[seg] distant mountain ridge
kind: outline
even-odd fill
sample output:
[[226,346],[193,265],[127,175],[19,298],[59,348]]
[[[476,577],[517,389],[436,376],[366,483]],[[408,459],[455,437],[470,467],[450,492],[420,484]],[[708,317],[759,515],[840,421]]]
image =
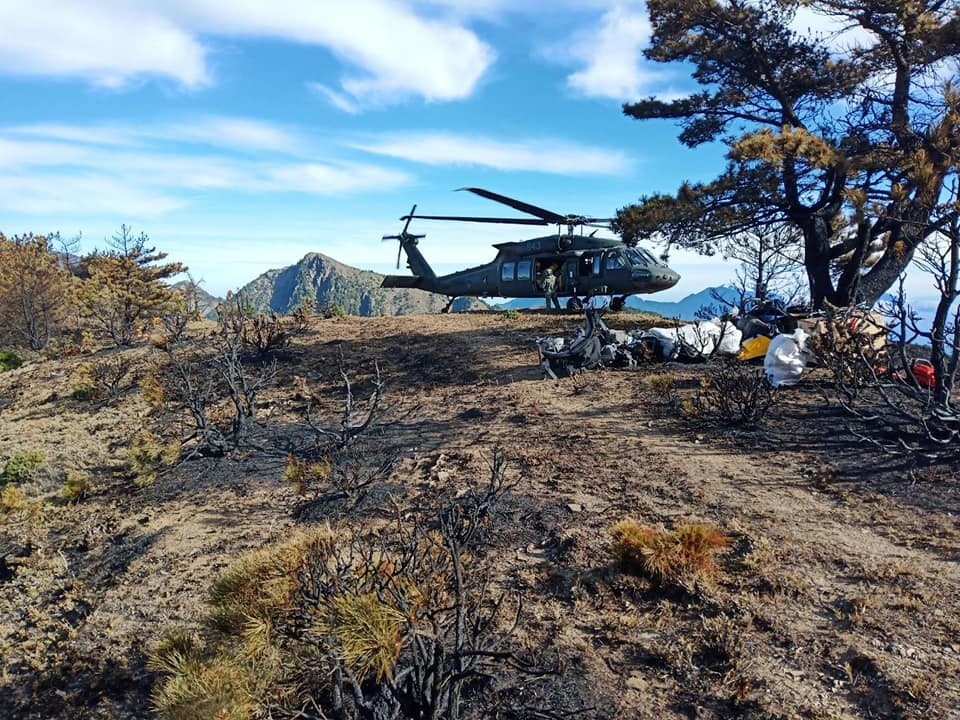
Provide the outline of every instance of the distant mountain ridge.
[[731,305],[737,304],[741,298],[738,290],[730,286],[709,287],[687,296],[678,301],[667,301],[649,300],[644,296],[632,296],[627,299],[626,304],[629,308],[657,314],[669,318],[676,318],[687,321],[695,320],[697,311],[704,307],[712,306],[716,307],[724,305],[717,297],[718,296]]
[[[728,286],[709,287],[687,296],[677,301],[667,301],[649,300],[644,296],[630,296],[626,302],[626,306],[631,309],[657,314],[667,318],[676,318],[687,321],[694,320],[698,310],[706,306],[718,306],[722,304],[716,297],[718,295],[732,304],[736,304],[739,300],[739,293],[735,288]],[[540,298],[518,298],[495,306],[499,309],[519,309],[544,307],[544,300]]]
[[206,291],[199,283],[193,283],[189,280],[182,280],[172,285],[171,287],[184,293],[192,295],[201,316],[208,319],[216,319],[217,315],[217,307],[224,299],[215,296]]
[[[304,300],[339,307],[349,314],[363,316],[398,315],[438,312],[448,303],[448,297],[415,289],[383,289],[380,285],[384,276],[375,272],[354,268],[320,253],[309,253],[294,265],[265,272],[239,290],[246,304],[261,312],[289,313],[302,304]],[[453,310],[488,309],[487,305],[474,298],[457,298]]]

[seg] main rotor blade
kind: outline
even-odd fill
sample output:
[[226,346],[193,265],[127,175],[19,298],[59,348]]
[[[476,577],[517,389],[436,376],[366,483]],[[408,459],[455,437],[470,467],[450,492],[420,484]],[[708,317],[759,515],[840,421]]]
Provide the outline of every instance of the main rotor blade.
[[483,197],[506,205],[523,212],[530,214],[549,222],[545,224],[563,224],[567,221],[564,216],[549,210],[518,200],[483,189],[474,187],[459,188],[460,191],[468,191]]
[[[402,235],[406,235],[411,220],[414,216],[416,209],[417,205],[414,203],[410,212],[406,218],[407,220],[402,231]],[[398,253],[398,263],[399,261],[399,251]]]
[[436,220],[444,220],[474,222],[507,224],[530,225],[546,226],[554,223],[545,219],[519,218],[503,218],[481,217],[459,216],[412,215],[403,217],[400,219],[406,219],[410,218]]

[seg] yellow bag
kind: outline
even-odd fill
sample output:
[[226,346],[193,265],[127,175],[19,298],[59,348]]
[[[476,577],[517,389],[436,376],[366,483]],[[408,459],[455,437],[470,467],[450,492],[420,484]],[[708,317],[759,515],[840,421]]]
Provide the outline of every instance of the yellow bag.
[[738,358],[741,362],[764,357],[772,339],[763,335],[759,335],[745,341],[742,345]]

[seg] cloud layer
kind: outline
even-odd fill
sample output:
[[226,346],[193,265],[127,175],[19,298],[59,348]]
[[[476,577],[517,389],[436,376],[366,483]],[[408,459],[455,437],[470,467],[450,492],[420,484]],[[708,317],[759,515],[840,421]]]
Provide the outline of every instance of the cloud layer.
[[115,213],[118,208],[135,215],[160,215],[187,205],[204,192],[259,193],[293,193],[337,196],[361,190],[382,190],[407,185],[411,180],[409,173],[369,163],[343,160],[322,151],[306,137],[269,123],[243,118],[208,117],[193,122],[150,126],[77,126],[41,124],[0,128],[0,210],[24,213]]
[[471,31],[453,19],[421,17],[407,3],[388,0],[352,0],[348,2],[319,3],[312,0],[233,0],[89,0],[80,4],[72,0],[34,0],[30,3],[0,3],[0,72],[16,75],[79,78],[100,86],[117,88],[149,76],[165,77],[186,88],[199,88],[213,81],[209,63],[212,41],[239,38],[270,38],[315,47],[338,58],[345,69],[334,92],[344,105],[382,105],[416,95],[427,100],[453,100],[469,96],[494,59],[494,51]]
[[504,141],[481,136],[471,136],[437,132],[389,134],[379,138],[354,143],[354,147],[368,152],[430,165],[473,165],[508,171],[530,171],[564,175],[613,174],[624,172],[629,165],[627,156],[619,151],[577,144],[555,139],[533,139],[513,141]]

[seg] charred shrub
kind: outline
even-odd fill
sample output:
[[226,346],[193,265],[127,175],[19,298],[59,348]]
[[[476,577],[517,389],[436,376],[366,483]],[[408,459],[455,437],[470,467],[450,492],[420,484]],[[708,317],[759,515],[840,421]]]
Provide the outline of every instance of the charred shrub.
[[[842,330],[819,339],[815,349],[819,360],[831,371],[832,381],[827,396],[842,408],[847,415],[846,428],[857,440],[888,453],[906,456],[921,464],[954,459],[960,439],[960,417],[953,396],[960,360],[960,310],[950,310],[958,294],[956,270],[960,255],[951,252],[953,270],[942,269],[933,275],[942,295],[932,326],[928,329],[922,326],[919,315],[908,305],[902,282],[897,296],[878,306],[878,311],[868,314],[869,325],[859,323],[879,337],[874,343],[857,337],[862,333],[848,327],[861,316],[849,313],[838,314],[832,322]],[[926,249],[920,265],[929,264],[931,250]]]
[[74,388],[71,395],[77,401],[92,401],[104,399],[115,399],[125,390],[131,386],[130,379],[132,364],[129,358],[118,354],[108,359],[81,363],[74,375]]
[[861,388],[875,379],[875,370],[887,360],[886,345],[886,328],[882,316],[875,312],[867,313],[857,310],[835,313],[821,320],[809,339],[809,346],[818,363],[829,371],[838,385],[854,389]]
[[241,339],[234,335],[218,333],[208,338],[168,347],[141,382],[144,395],[155,409],[153,421],[157,432],[165,432],[171,427],[184,429],[176,441],[184,446],[187,459],[196,455],[222,456],[246,443],[256,424],[256,401],[261,391],[272,384],[276,375],[276,362],[259,362],[244,356]]
[[316,410],[324,404],[323,398],[315,392],[304,378],[296,376],[293,383],[297,398],[305,402],[302,409],[303,425],[308,445],[288,454],[283,471],[283,479],[301,498],[294,514],[298,517],[305,517],[315,510],[339,501],[345,501],[344,508],[355,508],[362,502],[373,485],[388,476],[395,459],[391,457],[374,466],[368,460],[374,453],[367,437],[384,411],[384,384],[378,364],[374,363],[374,376],[369,380],[370,392],[367,398],[356,398],[351,378],[344,368],[342,357],[338,369],[343,389],[342,411],[338,423],[320,423]]
[[182,632],[169,634],[153,653],[152,666],[164,673],[153,698],[162,716],[171,718],[286,716],[397,720],[408,718],[478,717],[509,669],[523,666],[509,644],[520,613],[519,601],[510,595],[492,593],[481,534],[504,486],[494,475],[487,488],[466,492],[455,504],[400,519],[388,527],[332,530],[326,525],[242,558],[215,582],[200,639]]
[[777,391],[768,383],[762,369],[753,367],[734,361],[710,364],[695,394],[681,403],[681,412],[687,419],[715,425],[752,426],[761,425],[768,416],[777,399]]
[[333,319],[347,317],[348,311],[340,305],[328,300],[317,302],[316,310],[318,315],[325,319]]
[[292,338],[306,331],[309,326],[309,316],[305,308],[297,308],[291,316],[284,316],[273,313],[258,313],[244,303],[242,296],[238,294],[230,298],[218,308],[219,335],[231,337],[239,341],[244,351],[262,357],[275,355],[288,346]]

